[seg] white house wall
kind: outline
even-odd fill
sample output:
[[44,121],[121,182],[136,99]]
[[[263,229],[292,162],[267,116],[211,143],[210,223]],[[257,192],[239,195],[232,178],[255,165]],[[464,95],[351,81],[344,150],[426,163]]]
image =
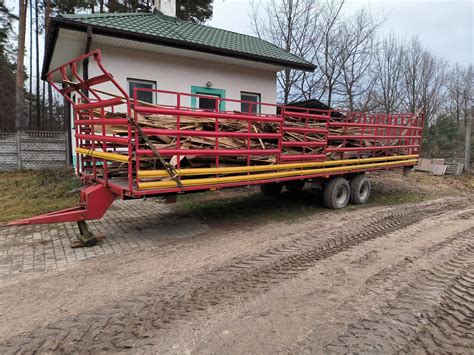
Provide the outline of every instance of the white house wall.
[[[161,90],[176,91],[187,93],[191,93],[191,86],[206,87],[206,83],[211,82],[213,89],[225,89],[226,98],[239,100],[241,91],[261,94],[261,102],[274,104],[276,100],[276,72],[250,68],[201,60],[195,60],[188,58],[134,50],[123,48],[93,44],[92,49],[100,48],[102,52],[102,59],[105,67],[124,88],[128,92],[128,79],[137,79],[155,81],[157,89]],[[165,104],[176,105],[176,100],[175,96],[159,93],[157,99],[158,104]],[[240,110],[240,104],[227,102],[225,110]],[[90,64],[89,77],[99,74],[95,66]],[[275,108],[262,106],[262,113],[275,113]],[[190,98],[182,98],[182,104],[190,105]],[[112,91],[112,87],[103,85],[100,89]]]

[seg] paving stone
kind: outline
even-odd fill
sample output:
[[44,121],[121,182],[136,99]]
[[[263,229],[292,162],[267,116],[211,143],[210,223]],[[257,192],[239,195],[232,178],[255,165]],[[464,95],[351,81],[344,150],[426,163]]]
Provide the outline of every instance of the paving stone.
[[169,205],[151,200],[136,200],[134,201],[116,201],[101,220],[88,222],[89,227],[94,234],[105,238],[98,245],[89,248],[75,249],[71,248],[71,242],[75,241],[80,231],[75,223],[0,227],[0,277],[25,272],[42,271],[60,268],[92,258],[99,258],[105,255],[127,252],[133,250],[151,249],[159,246],[164,238],[173,238],[177,239],[193,237],[207,231],[208,227],[199,220],[191,218],[179,218],[173,215]]

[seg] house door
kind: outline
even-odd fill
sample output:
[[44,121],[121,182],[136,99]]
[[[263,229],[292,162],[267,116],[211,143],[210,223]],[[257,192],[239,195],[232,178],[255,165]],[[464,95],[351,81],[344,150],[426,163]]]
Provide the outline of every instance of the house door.
[[[205,110],[215,110],[216,106],[216,102],[218,98],[225,98],[225,90],[203,87],[192,86],[191,91],[192,94],[200,95],[204,95],[208,97],[197,97],[193,96],[191,99],[191,104],[193,108],[197,108]],[[219,110],[225,110],[225,102],[220,100],[219,105]]]
[[[210,110],[215,110],[217,104],[216,99],[214,99],[206,97],[198,97],[198,107],[199,109]],[[213,96],[217,98],[221,98],[220,97],[219,95],[215,95],[205,94],[208,96]]]

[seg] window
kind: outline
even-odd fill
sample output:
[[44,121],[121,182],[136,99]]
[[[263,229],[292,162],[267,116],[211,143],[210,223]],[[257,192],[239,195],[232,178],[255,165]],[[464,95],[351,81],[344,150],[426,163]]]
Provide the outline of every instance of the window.
[[[133,100],[134,90],[135,88],[156,89],[156,82],[152,81],[141,80],[133,79],[128,79],[129,87],[129,95]],[[140,101],[151,103],[153,104],[156,103],[156,92],[141,90],[137,90],[137,99]]]
[[[209,98],[205,97],[201,97],[191,96],[191,107],[196,108],[207,110],[215,110],[216,106],[216,99],[211,98],[212,96],[218,98],[225,98],[225,90],[204,87],[192,86],[191,91],[192,94],[210,96]],[[219,106],[219,110],[225,110],[225,102],[220,100]]]
[[242,102],[241,105],[241,112],[246,113],[260,113],[261,109],[260,105],[257,103],[261,103],[261,98],[260,100],[261,95],[257,93],[241,92],[241,100],[244,101],[248,101],[246,102]]

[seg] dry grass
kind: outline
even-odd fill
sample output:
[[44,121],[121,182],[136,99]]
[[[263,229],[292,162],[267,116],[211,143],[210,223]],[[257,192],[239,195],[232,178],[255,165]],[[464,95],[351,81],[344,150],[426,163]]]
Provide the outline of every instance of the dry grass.
[[[307,184],[304,191],[292,193],[283,191],[278,197],[267,197],[262,195],[257,187],[225,189],[213,192],[204,192],[179,196],[176,212],[195,215],[204,219],[210,224],[229,225],[243,225],[260,221],[283,220],[291,220],[297,218],[307,218],[325,210],[322,201],[322,192],[318,190],[310,190],[310,184]],[[472,175],[454,176],[435,176],[418,172],[413,172],[407,177],[403,176],[401,170],[379,172],[370,176],[373,184],[372,197],[366,206],[386,205],[419,202],[447,195],[469,194],[474,192],[474,180]],[[361,208],[361,206],[354,206],[350,205],[346,208]]]
[[7,173],[0,173],[0,224],[17,219],[28,217],[74,206],[78,204],[79,199],[77,194],[68,194],[68,192],[81,187],[81,183],[70,169],[30,171],[23,171]]
[[[246,224],[260,220],[284,220],[310,216],[323,210],[321,192],[309,189],[296,193],[283,192],[279,197],[264,197],[257,187],[228,189],[212,192],[206,192],[182,195],[174,209],[177,213],[194,214],[204,219],[211,224],[229,225]],[[71,170],[24,171],[12,173],[0,173],[0,223],[44,213],[77,205],[79,199],[77,195],[66,193],[82,186]],[[416,172],[407,177],[403,177],[400,171],[391,171],[371,175],[373,186],[373,196],[367,206],[388,205],[425,200],[445,195],[469,194],[474,192],[474,179],[472,175],[454,176],[437,176]]]

